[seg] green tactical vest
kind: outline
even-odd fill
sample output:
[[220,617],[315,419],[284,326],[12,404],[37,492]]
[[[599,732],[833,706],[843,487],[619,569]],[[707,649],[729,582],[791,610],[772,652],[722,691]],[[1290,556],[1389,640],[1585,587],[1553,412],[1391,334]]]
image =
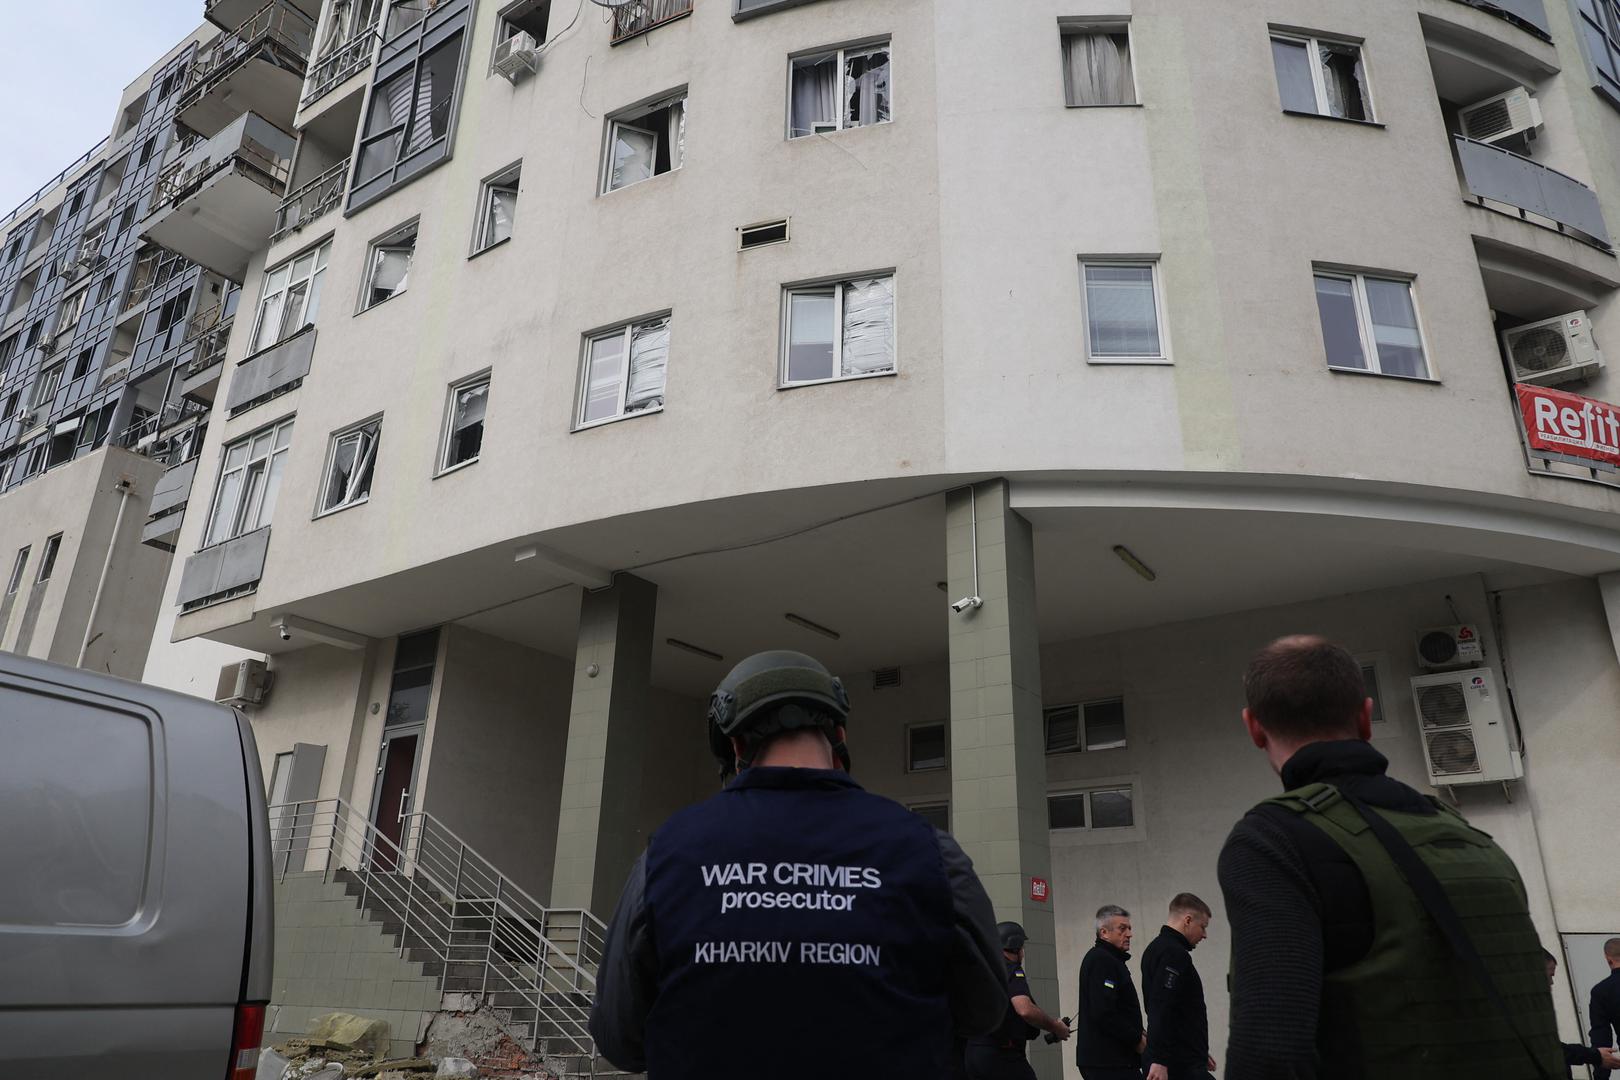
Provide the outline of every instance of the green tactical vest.
[[[1303,815],[1345,851],[1366,881],[1374,916],[1373,942],[1365,958],[1325,976],[1318,1035],[1321,1077],[1360,1080],[1536,1080],[1541,1075],[1493,1002],[1457,958],[1392,859],[1357,811],[1330,785],[1318,782],[1265,801]],[[1524,886],[1514,865],[1487,834],[1470,826],[1459,813],[1435,801],[1436,815],[1375,810],[1399,831],[1440,882],[1512,1014],[1518,1030],[1538,1055],[1549,1077],[1566,1076],[1541,946],[1530,919]]]

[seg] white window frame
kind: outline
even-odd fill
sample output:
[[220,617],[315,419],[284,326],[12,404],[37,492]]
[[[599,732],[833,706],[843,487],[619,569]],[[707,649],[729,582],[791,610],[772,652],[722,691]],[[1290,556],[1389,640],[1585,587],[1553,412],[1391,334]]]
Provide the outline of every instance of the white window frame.
[[1060,20],[1060,54],[1067,64],[1065,37],[1084,34],[1124,34],[1127,38],[1127,50],[1131,66],[1130,75],[1132,96],[1136,101],[1125,103],[1075,103],[1069,100],[1067,84],[1068,71],[1062,72],[1065,107],[1073,109],[1104,108],[1141,108],[1141,94],[1137,76],[1136,37],[1131,28],[1130,18],[1073,21]]
[[[473,235],[474,239],[472,254],[476,255],[511,241],[515,235],[516,208],[521,196],[521,172],[522,164],[521,160],[510,165],[487,178],[481,184]],[[491,212],[496,191],[510,191],[513,197],[512,233],[506,237],[492,240],[490,236],[492,229]]]
[[[892,123],[897,112],[896,101],[896,67],[891,35],[853,43],[797,53],[789,56],[786,97],[787,111],[785,126],[788,141],[841,132],[858,128],[873,128]],[[794,72],[799,62],[823,60],[829,56],[835,56],[838,75],[837,115],[832,128],[826,131],[817,130],[814,126],[809,132],[797,133],[793,125],[793,94]],[[889,56],[889,115],[887,119],[868,124],[851,125],[848,121],[848,95],[841,92],[847,74],[848,56],[887,49]]]
[[31,396],[31,411],[47,408],[60,388],[67,363],[63,361],[51,365],[43,369],[34,386]]
[[60,551],[63,534],[57,533],[48,537],[44,544],[36,572],[35,585],[45,584],[54,576],[55,563]]
[[[1100,778],[1071,783],[1051,789],[1046,793],[1048,830],[1052,836],[1083,838],[1082,842],[1112,842],[1140,840],[1143,822],[1140,786],[1134,778]],[[1126,791],[1130,798],[1132,820],[1131,825],[1100,827],[1095,826],[1093,795]],[[1071,797],[1083,796],[1085,800],[1084,825],[1052,827],[1050,823],[1050,800]]]
[[26,572],[27,563],[31,552],[31,545],[26,545],[18,550],[16,558],[8,584],[6,595],[14,595],[19,591],[22,580]]
[[[613,153],[617,132],[621,127],[650,134],[655,138],[653,158],[656,168],[657,146],[668,138],[668,131],[645,128],[638,123],[648,115],[671,107],[679,102],[683,115],[682,124],[684,130],[689,96],[688,88],[682,87],[652,99],[646,103],[621,110],[607,118],[606,139],[603,147],[597,195],[606,195],[634,187],[639,184],[678,172],[684,167],[684,151],[681,147],[671,148],[671,166],[663,173],[653,173],[640,180],[635,180],[617,187],[612,186]],[[674,156],[678,149],[681,156],[678,162]]]
[[[1316,263],[1312,269],[1312,302],[1317,305],[1316,278],[1321,277],[1351,282],[1362,355],[1367,362],[1366,368],[1344,367],[1326,363],[1328,371],[1362,375],[1370,375],[1419,382],[1440,382],[1434,366],[1417,293],[1415,277],[1391,273],[1359,271]],[[1423,357],[1425,374],[1416,376],[1382,370],[1382,360],[1379,356],[1366,288],[1368,280],[1404,285],[1408,288]],[[1317,330],[1322,331],[1320,310],[1317,306]],[[1324,360],[1327,360],[1327,341],[1323,334]]]
[[[869,273],[845,275],[835,278],[784,286],[782,290],[781,328],[779,346],[778,390],[832,383],[891,377],[899,374],[899,303],[898,276],[892,269]],[[841,375],[844,340],[844,287],[857,281],[886,279],[891,282],[891,349],[893,361],[890,370]],[[830,291],[834,300],[833,376],[823,379],[789,380],[789,353],[791,338],[792,297],[796,295],[822,295]]]
[[[1126,736],[1122,741],[1091,746],[1087,739],[1085,710],[1091,706],[1120,703],[1121,713],[1125,712],[1125,699],[1122,694],[1071,702],[1063,702],[1043,707],[1043,745],[1046,756],[1059,756],[1071,754],[1091,753],[1115,749],[1129,748],[1129,720],[1126,720]],[[1053,749],[1048,746],[1047,731],[1051,714],[1056,711],[1070,708],[1077,709],[1076,743],[1073,747]]]
[[[634,333],[637,329],[661,320],[667,320],[672,324],[672,311],[664,311],[602,330],[583,335],[581,364],[573,430],[578,431],[644,415],[663,412],[664,403],[631,412],[626,412],[630,376],[631,352]],[[615,412],[611,415],[588,421],[584,417],[589,400],[591,352],[593,343],[616,336],[623,337],[618,381],[619,385],[618,399]],[[667,390],[668,360],[666,356],[665,383]]]
[[[356,314],[369,310],[398,297],[408,291],[409,279],[420,237],[420,218],[414,218],[391,229],[374,239],[368,244]],[[409,234],[409,256],[401,286],[386,297],[373,301],[371,297],[375,275],[379,267],[377,261],[377,254],[388,251],[406,250],[406,245],[401,242]]]
[[[1304,46],[1307,52],[1316,104],[1314,115],[1357,123],[1378,123],[1379,114],[1372,90],[1372,74],[1367,59],[1364,41],[1355,39],[1304,33],[1272,28],[1268,35],[1268,42],[1276,40]],[[1364,75],[1365,119],[1343,117],[1331,111],[1319,52],[1323,44],[1341,47],[1354,48]],[[1289,109],[1284,105],[1284,112],[1298,114],[1298,110]],[[1279,102],[1282,89],[1279,84]]]
[[59,306],[55,334],[59,336],[70,333],[75,330],[85,311],[90,292],[90,283],[86,282],[82,287],[62,300]]
[[[265,272],[261,279],[260,296],[256,306],[253,327],[248,340],[247,355],[251,356],[291,338],[312,322],[311,307],[318,313],[321,291],[329,261],[332,242],[329,238],[319,244],[304,249]],[[284,335],[278,333],[275,340],[259,344],[268,306],[279,297],[284,299],[299,284],[305,284],[298,323]],[[292,272],[300,260],[313,254],[308,275],[297,279],[292,278]],[[277,308],[276,319],[279,324],[287,326],[287,313],[284,303]],[[285,269],[288,277],[271,292],[270,284]]]
[[481,458],[483,441],[481,436],[479,453],[463,461],[453,464],[448,464],[457,399],[462,392],[480,385],[486,386],[485,402],[484,437],[488,432],[488,411],[491,380],[491,371],[486,369],[450,384],[443,418],[441,436],[436,462],[435,477],[445,475],[476,464]]
[[[1102,365],[1154,365],[1161,366],[1173,364],[1166,318],[1160,259],[1158,255],[1121,255],[1117,256],[1095,255],[1081,255],[1080,260],[1080,285],[1083,328],[1083,345],[1088,364]],[[1091,340],[1091,319],[1086,271],[1088,267],[1105,268],[1139,268],[1145,266],[1150,269],[1160,354],[1135,356],[1097,356],[1092,353]]]
[[335,432],[330,436],[326,458],[322,471],[314,518],[319,518],[368,503],[370,494],[370,482],[364,494],[354,495],[352,489],[359,476],[359,471],[351,477],[350,490],[342,501],[328,506],[325,502],[339,448],[346,442],[355,441],[358,447],[363,446],[366,434],[371,433],[371,460],[367,468],[374,482],[382,419],[382,414],[378,414]]
[[[265,495],[278,456],[289,454],[294,417],[287,417],[234,440],[222,448],[220,469],[204,526],[203,547],[208,547],[234,539],[265,526],[274,509],[273,501],[268,513],[264,507]],[[242,498],[246,485],[239,486],[235,495],[236,502],[222,535],[214,535],[213,528],[229,474],[239,471],[247,479],[255,462],[263,461],[262,474],[264,479],[250,499]],[[245,443],[251,449],[253,440],[266,433],[270,435],[268,452],[261,458],[245,457],[240,465],[226,469],[232,448]],[[284,430],[288,432],[286,446],[276,447]]]
[[[913,722],[905,726],[903,752],[904,771],[909,774],[948,771],[950,762],[949,724],[943,720]],[[931,728],[940,728],[943,745],[943,755],[941,764],[918,767],[914,763],[912,753],[912,740],[914,732]]]

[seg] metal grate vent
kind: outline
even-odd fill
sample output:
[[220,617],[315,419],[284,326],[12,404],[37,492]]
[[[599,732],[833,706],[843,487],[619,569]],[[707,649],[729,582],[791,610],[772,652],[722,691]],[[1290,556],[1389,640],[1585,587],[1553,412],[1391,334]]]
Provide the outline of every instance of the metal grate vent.
[[1561,328],[1539,327],[1514,337],[1511,349],[1514,366],[1521,372],[1541,372],[1563,367],[1568,363],[1568,340]]
[[1487,141],[1496,134],[1510,130],[1513,124],[1506,98],[1500,98],[1465,113],[1465,126],[1468,137],[1478,140]]
[[1450,664],[1457,660],[1459,651],[1456,640],[1449,631],[1432,631],[1424,634],[1419,640],[1417,646],[1420,657],[1427,663],[1434,666],[1440,666]]
[[782,219],[777,221],[760,223],[739,228],[739,249],[743,250],[764,245],[786,242],[789,238],[789,230],[788,219]]
[[893,688],[900,686],[902,681],[901,670],[897,666],[873,670],[873,689],[877,690]]

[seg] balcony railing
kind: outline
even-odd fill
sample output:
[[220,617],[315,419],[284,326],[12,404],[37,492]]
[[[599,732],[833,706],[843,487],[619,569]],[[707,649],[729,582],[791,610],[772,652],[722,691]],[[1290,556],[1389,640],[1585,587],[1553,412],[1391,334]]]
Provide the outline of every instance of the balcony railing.
[[43,185],[0,219],[0,229],[4,229],[25,210],[30,208],[41,198],[61,181],[80,167],[94,158],[110,140],[106,136],[93,147]]
[[337,206],[341,200],[350,160],[346,159],[332,167],[287,196],[278,209],[275,230],[269,238],[272,244],[290,233],[296,232]]
[[692,8],[692,0],[635,0],[635,2],[612,9],[613,27],[612,43],[617,43],[646,32],[662,24],[689,14]]
[[290,175],[293,143],[291,138],[254,114],[245,113],[235,122],[205,143],[201,141],[160,174],[154,188],[153,205],[173,204],[186,197],[211,176],[227,167],[238,166],[243,174],[278,195],[284,194]]
[[1485,206],[1488,201],[1516,208],[1520,217],[1553,228],[1606,251],[1610,249],[1610,239],[1596,193],[1585,184],[1533,160],[1504,149],[1458,135],[1453,139],[1467,192]]
[[300,103],[300,108],[308,107],[346,80],[369,66],[373,61],[381,36],[373,24],[329,52],[310,68]]
[[[208,412],[207,406],[183,398],[164,406],[157,412],[136,423],[130,425],[111,439],[112,445],[138,451],[144,450],[155,442],[159,433]],[[155,458],[163,456],[154,453]]]
[[279,45],[306,62],[313,44],[314,26],[307,16],[279,0],[274,0],[230,33],[221,35],[200,49],[189,70],[188,87],[179,104],[181,111],[206,92],[208,88],[267,44]]
[[1550,29],[1543,0],[1459,0],[1459,2],[1489,12],[1517,25],[1546,40],[1551,41]]
[[217,304],[193,316],[188,326],[184,344],[197,343],[195,354],[187,365],[186,374],[190,375],[200,372],[224,359],[231,329],[234,322],[234,312],[222,315],[223,305]]

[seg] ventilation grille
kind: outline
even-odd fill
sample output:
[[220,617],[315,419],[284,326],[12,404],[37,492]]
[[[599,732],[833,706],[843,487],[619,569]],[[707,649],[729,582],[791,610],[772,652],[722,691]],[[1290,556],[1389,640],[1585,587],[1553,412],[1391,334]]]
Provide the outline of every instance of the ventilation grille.
[[1567,336],[1560,327],[1538,327],[1515,336],[1511,348],[1513,363],[1518,370],[1524,372],[1544,372],[1565,366],[1568,362],[1569,349]]
[[1465,113],[1464,125],[1468,136],[1476,140],[1487,141],[1493,136],[1510,129],[1513,123],[1506,98],[1500,98]]
[[901,670],[897,666],[873,670],[873,690],[879,690],[900,687],[902,681]]
[[1423,727],[1427,729],[1455,728],[1467,725],[1470,721],[1467,703],[1461,685],[1448,683],[1424,687],[1418,691],[1417,699]]
[[739,238],[739,248],[743,250],[764,245],[786,242],[789,238],[788,219],[782,219],[777,221],[761,223],[738,228]]
[[1441,666],[1453,663],[1458,658],[1458,647],[1455,639],[1449,631],[1432,631],[1424,634],[1419,640],[1417,646],[1420,657],[1429,665]]
[[1481,772],[1481,767],[1472,731],[1446,731],[1429,734],[1426,738],[1426,746],[1432,773],[1437,776],[1454,776]]

